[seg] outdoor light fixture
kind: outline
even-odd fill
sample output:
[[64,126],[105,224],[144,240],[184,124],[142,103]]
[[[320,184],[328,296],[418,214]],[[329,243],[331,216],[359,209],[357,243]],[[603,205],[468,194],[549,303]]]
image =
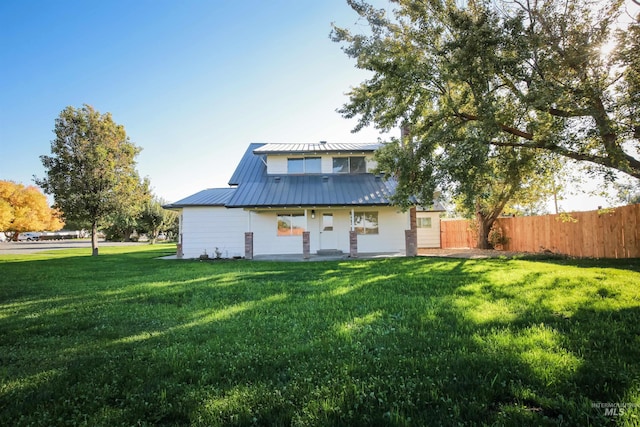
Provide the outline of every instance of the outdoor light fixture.
[[311,213],[311,218],[314,219],[315,219],[315,210],[312,210]]

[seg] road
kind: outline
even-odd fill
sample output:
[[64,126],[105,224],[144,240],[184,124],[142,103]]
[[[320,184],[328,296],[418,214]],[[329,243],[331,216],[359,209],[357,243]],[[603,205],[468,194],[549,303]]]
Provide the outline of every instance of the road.
[[[31,254],[44,251],[60,249],[85,248],[90,252],[91,250],[91,240],[60,240],[58,241],[19,242],[0,242],[0,255],[9,254]],[[99,247],[114,246],[121,246],[144,245],[149,244],[146,242],[139,243],[131,242],[113,242],[99,241]]]

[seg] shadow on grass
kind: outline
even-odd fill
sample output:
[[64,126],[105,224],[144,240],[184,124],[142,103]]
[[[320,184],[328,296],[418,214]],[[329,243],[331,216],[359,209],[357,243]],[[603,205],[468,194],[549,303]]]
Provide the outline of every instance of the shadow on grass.
[[156,252],[84,257],[6,264],[0,283],[0,367],[0,422],[16,425],[88,424],[209,425],[429,425],[484,424],[517,425],[598,424],[617,420],[592,407],[593,402],[638,403],[640,370],[638,316],[639,293],[623,284],[639,276],[623,271],[622,282],[609,283],[579,266],[499,260],[398,259],[340,262],[282,263],[158,261]]

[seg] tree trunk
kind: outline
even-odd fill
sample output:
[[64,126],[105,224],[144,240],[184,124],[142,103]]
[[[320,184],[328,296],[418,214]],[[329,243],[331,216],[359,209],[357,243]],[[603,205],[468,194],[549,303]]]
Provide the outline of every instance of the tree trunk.
[[477,248],[480,249],[493,249],[493,247],[489,241],[488,235],[495,220],[491,217],[485,217],[482,212],[476,212],[477,228],[478,233]]
[[98,232],[97,225],[97,221],[94,221],[92,224],[91,240],[92,246],[92,256],[98,256],[98,238],[97,234]]

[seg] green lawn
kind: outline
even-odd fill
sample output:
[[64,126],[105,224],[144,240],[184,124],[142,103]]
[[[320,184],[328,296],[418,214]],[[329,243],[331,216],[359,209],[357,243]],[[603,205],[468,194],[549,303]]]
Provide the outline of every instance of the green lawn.
[[[169,246],[145,246],[130,248],[102,248],[99,258],[89,257],[86,250],[0,257],[0,425],[364,425],[640,425],[640,260],[600,261],[574,261],[478,260],[407,258],[296,263],[235,261],[202,262],[155,259],[174,250]],[[621,408],[596,407],[614,404]]]

